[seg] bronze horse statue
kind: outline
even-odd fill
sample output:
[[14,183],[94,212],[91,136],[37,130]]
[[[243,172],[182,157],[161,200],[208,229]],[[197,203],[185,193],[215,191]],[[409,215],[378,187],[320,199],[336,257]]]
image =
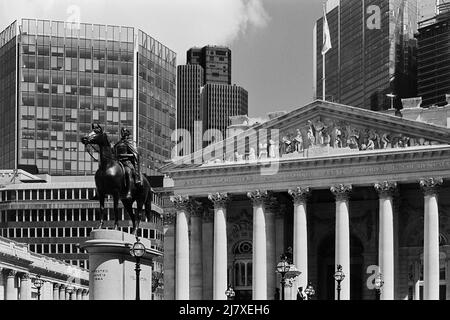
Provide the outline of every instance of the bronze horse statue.
[[[85,145],[97,145],[99,148],[99,167],[95,175],[95,179],[97,194],[100,204],[100,222],[99,229],[103,228],[105,209],[105,197],[110,194],[113,198],[114,210],[114,229],[118,231],[118,220],[119,214],[118,203],[120,199],[125,209],[132,221],[133,227],[132,231],[133,235],[137,237],[137,231],[139,228],[143,206],[145,205],[145,212],[148,217],[151,212],[151,205],[153,193],[151,186],[148,180],[144,175],[142,178],[142,185],[138,186],[132,180],[131,191],[132,199],[126,198],[126,193],[125,176],[126,172],[123,164],[119,161],[114,153],[106,133],[104,133],[102,128],[98,125],[93,124],[92,129],[94,130],[80,140]],[[133,213],[133,203],[137,201],[137,207],[136,214]]]

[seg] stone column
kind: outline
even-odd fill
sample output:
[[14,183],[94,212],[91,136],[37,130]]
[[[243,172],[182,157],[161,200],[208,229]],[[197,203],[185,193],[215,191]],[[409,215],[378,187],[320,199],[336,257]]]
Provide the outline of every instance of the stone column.
[[203,289],[202,278],[203,274],[202,269],[202,227],[203,207],[200,203],[196,203],[191,211],[190,226],[190,281],[190,300],[202,300],[203,292],[202,294]]
[[437,187],[443,183],[443,178],[429,178],[420,180],[420,185],[424,193],[424,300],[439,300],[439,251],[439,218],[437,192]]
[[376,183],[374,186],[379,195],[379,269],[382,275],[384,282],[384,284],[381,290],[380,300],[394,300],[394,290],[395,286],[394,273],[394,227],[393,204],[393,194],[397,187],[397,183],[386,181],[382,183]]
[[277,264],[276,245],[276,226],[275,217],[279,210],[279,204],[275,197],[271,197],[266,204],[265,216],[266,220],[266,244],[267,266],[267,300],[274,300],[277,287],[277,277],[276,268]]
[[227,193],[217,193],[208,195],[209,200],[213,202],[214,206],[214,232],[213,236],[214,238],[213,261],[213,300],[227,300],[225,293],[227,289],[227,269],[228,265],[227,260],[227,238],[226,205],[230,198]]
[[[330,188],[336,199],[336,218],[335,263],[337,265],[341,265],[345,276],[344,280],[341,283],[340,300],[350,300],[350,242],[349,219],[349,206],[348,202],[352,186],[340,184]],[[337,297],[337,291],[335,291],[336,299]],[[337,288],[337,282],[336,285],[336,290]]]
[[202,243],[203,265],[203,275],[202,279],[203,285],[203,300],[213,300],[213,259],[211,258],[213,255],[213,249],[214,211],[213,209],[207,208],[203,213],[202,236]]
[[89,300],[88,291],[85,289],[83,289],[82,292],[82,300]]
[[59,300],[66,300],[66,286],[64,285],[60,285],[59,288]]
[[28,273],[21,273],[20,276],[20,300],[31,300],[31,285],[30,274]]
[[257,190],[253,192],[248,192],[248,197],[252,200],[253,206],[253,252],[252,256],[253,260],[253,280],[252,282],[253,300],[267,300],[267,256],[266,245],[267,241],[266,232],[265,202],[268,198],[268,192]]
[[17,292],[16,287],[16,276],[17,272],[16,270],[8,269],[7,272],[6,277],[7,275],[6,284],[6,300],[18,300]]
[[175,224],[176,212],[165,212],[163,220],[164,226],[164,257],[163,255],[164,263],[164,300],[175,300]]
[[56,283],[54,284],[53,285],[53,300],[59,300],[59,290],[60,284]]
[[310,189],[308,188],[296,187],[298,188],[289,190],[289,194],[292,196],[294,204],[294,226],[293,249],[293,262],[296,267],[301,273],[297,278],[297,288],[302,287],[304,291],[308,284],[308,245],[307,222],[307,199],[310,194]]
[[5,269],[0,267],[0,301],[6,300],[5,299],[5,290],[6,292],[5,284],[5,280],[3,270]]
[[174,204],[177,210],[176,217],[175,237],[176,241],[175,248],[175,300],[189,300],[189,232],[188,223],[190,202],[188,196],[178,195],[171,197],[171,200]]

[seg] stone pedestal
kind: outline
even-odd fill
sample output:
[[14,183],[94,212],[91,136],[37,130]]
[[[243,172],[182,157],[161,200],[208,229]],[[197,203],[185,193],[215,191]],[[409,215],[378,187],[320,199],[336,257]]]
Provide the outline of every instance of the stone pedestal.
[[[136,296],[136,260],[130,253],[130,249],[137,239],[130,234],[112,230],[93,230],[90,235],[90,239],[81,245],[88,252],[89,256],[90,275],[89,278],[89,294],[90,300],[135,300]],[[140,260],[140,300],[151,300],[152,264],[152,258],[162,254],[151,248],[151,244],[149,240],[140,238],[140,242],[146,247],[146,253]]]

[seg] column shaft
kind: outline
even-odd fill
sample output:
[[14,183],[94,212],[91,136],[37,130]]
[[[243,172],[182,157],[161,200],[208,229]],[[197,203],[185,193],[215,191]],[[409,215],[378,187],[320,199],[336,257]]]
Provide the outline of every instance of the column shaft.
[[266,233],[266,224],[264,210],[264,206],[261,204],[256,204],[253,209],[253,279],[252,284],[253,288],[253,300],[267,300],[267,263],[266,240],[267,242]]
[[30,279],[29,274],[22,274],[20,277],[20,300],[31,300],[31,283]]
[[227,298],[225,292],[227,289],[227,244],[226,213],[226,209],[222,207],[217,207],[214,211],[214,240],[213,273],[213,300],[226,300]]
[[59,300],[59,286],[58,284],[54,284],[53,287],[53,300]]
[[294,264],[301,273],[297,279],[297,287],[303,287],[304,290],[307,286],[308,276],[308,253],[307,228],[306,205],[305,201],[299,201],[294,204],[294,231],[293,254],[293,260]]
[[380,222],[379,231],[379,266],[384,282],[381,292],[381,300],[394,300],[394,241],[393,218],[392,197],[384,197],[379,199],[379,224]]
[[175,291],[175,300],[189,300],[189,244],[188,223],[186,211],[178,211],[176,221],[176,255],[175,260],[176,264],[175,271]]
[[424,300],[439,300],[439,245],[439,219],[437,198],[436,195],[426,195],[425,199],[424,236]]
[[16,287],[16,271],[12,270],[9,270],[7,274],[6,287],[6,300],[16,300],[18,299]]

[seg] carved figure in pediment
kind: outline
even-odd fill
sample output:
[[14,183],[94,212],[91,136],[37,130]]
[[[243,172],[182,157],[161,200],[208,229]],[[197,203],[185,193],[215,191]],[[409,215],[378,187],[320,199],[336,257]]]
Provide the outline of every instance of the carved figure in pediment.
[[269,157],[272,158],[276,158],[275,143],[275,141],[271,139],[269,141]]
[[385,133],[382,134],[381,141],[381,147],[382,149],[386,149],[389,148],[390,144],[390,141],[389,134],[385,132]]
[[303,146],[303,137],[300,129],[297,129],[297,134],[295,138],[294,137],[295,151],[299,153],[303,151],[304,147]]
[[336,127],[332,130],[334,130],[334,135],[335,139],[334,146],[336,148],[343,148],[342,133],[341,129],[337,127]]
[[352,127],[348,125],[346,129],[347,129],[348,138],[347,141],[347,145],[352,149],[359,149],[359,144],[358,142],[360,135],[356,128],[352,128]]
[[236,151],[235,154],[235,161],[243,161],[243,155],[239,154],[240,153]]
[[267,143],[260,143],[259,146],[259,151],[260,149],[259,155],[260,160],[262,158],[267,158],[268,156],[267,147]]
[[314,146],[316,143],[316,129],[314,125],[311,120],[308,120],[308,124],[309,126],[307,136],[309,143],[310,146]]
[[368,143],[366,147],[366,150],[375,150],[375,144],[374,140],[373,140],[369,138],[368,141]]
[[250,148],[249,155],[249,161],[255,161],[256,159],[256,152],[254,148]]
[[284,136],[282,139],[281,152],[283,154],[288,154],[293,152],[293,144],[291,140],[288,136]]
[[325,146],[329,146],[331,141],[331,127],[327,127],[325,126],[321,129],[320,133],[321,132],[322,141],[321,144]]

